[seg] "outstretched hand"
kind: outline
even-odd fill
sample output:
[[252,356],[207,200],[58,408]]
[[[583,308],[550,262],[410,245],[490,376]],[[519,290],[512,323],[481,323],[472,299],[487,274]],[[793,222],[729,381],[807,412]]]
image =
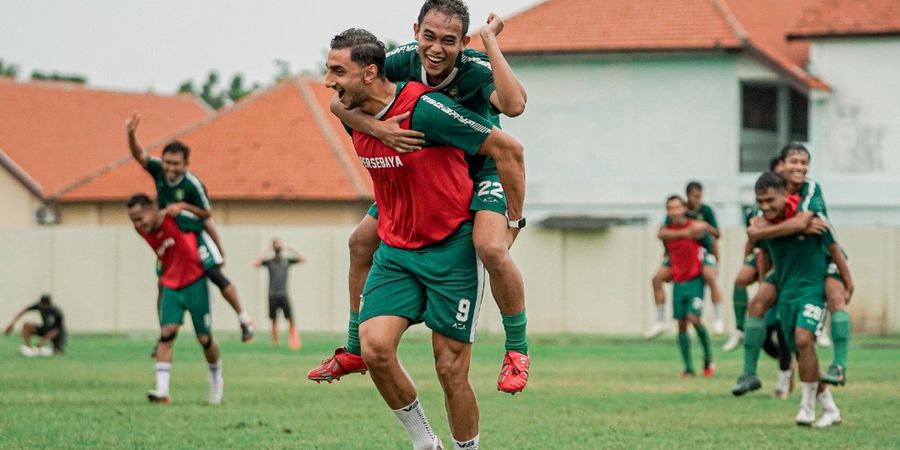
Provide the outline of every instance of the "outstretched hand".
[[131,135],[135,133],[141,120],[141,116],[137,112],[133,112],[131,117],[125,120],[127,132]]

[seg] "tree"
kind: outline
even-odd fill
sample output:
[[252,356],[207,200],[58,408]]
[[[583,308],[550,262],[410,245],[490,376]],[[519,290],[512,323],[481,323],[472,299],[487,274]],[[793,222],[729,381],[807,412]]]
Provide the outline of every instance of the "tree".
[[71,82],[81,84],[87,84],[87,77],[82,75],[74,74],[68,74],[57,72],[46,73],[39,70],[33,70],[31,76],[31,80],[56,81]]
[[3,59],[0,59],[0,78],[11,78],[15,79],[17,77],[19,69],[18,65],[10,63],[6,63]]

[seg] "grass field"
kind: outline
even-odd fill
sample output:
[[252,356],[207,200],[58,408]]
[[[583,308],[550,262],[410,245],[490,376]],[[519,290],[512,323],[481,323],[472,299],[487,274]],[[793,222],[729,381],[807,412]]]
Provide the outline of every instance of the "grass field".
[[[24,359],[16,353],[20,341],[11,337],[0,340],[0,448],[200,448],[409,449],[406,434],[376,392],[368,376],[353,375],[333,385],[307,382],[304,373],[342,341],[338,335],[306,335],[302,351],[274,350],[262,336],[249,345],[240,344],[234,335],[221,337],[226,385],[225,402],[217,407],[206,406],[207,374],[198,345],[186,331],[177,342],[172,377],[172,405],[149,405],[143,394],[153,386],[153,365],[148,355],[153,335],[74,335],[65,357]],[[835,397],[844,414],[845,424],[826,430],[802,429],[792,424],[800,392],[783,402],[771,398],[776,367],[766,356],[760,367],[764,390],[736,400],[728,392],[740,368],[740,351],[729,354],[717,353],[719,372],[711,379],[678,380],[679,360],[672,336],[649,343],[639,339],[589,336],[531,336],[533,362],[530,385],[524,393],[511,397],[494,390],[502,352],[500,336],[481,336],[474,352],[472,378],[481,406],[481,443],[486,449],[707,448],[900,448],[900,340],[897,336],[854,338],[848,386],[835,390]],[[445,444],[450,444],[441,391],[435,377],[427,334],[413,333],[401,344],[401,357],[417,383],[426,413]],[[830,361],[831,351],[823,350],[823,359]]]

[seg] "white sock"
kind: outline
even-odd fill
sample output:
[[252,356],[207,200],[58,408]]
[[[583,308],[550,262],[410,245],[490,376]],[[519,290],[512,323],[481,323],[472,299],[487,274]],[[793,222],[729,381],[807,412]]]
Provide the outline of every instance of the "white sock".
[[722,319],[722,304],[714,304],[713,303],[715,320],[717,321],[721,321]]
[[802,404],[809,405],[815,410],[815,404],[818,388],[819,382],[801,382],[802,400],[801,399]]
[[169,387],[171,364],[170,362],[158,362],[155,364],[156,378],[156,392],[164,396],[169,394]]
[[453,445],[454,450],[479,450],[479,435],[477,435],[470,440],[464,441],[457,441],[454,437],[454,447]]
[[665,305],[656,305],[657,322],[660,323],[664,323],[665,321]]
[[210,373],[210,384],[221,384],[223,380],[222,375],[221,364],[221,360],[217,361],[218,362],[208,364]]
[[243,311],[237,315],[240,323],[244,325],[248,325],[251,321],[249,316],[246,311]]
[[817,400],[821,403],[823,407],[823,411],[835,412],[839,412],[838,408],[832,397],[830,390],[826,388],[824,391],[817,396]]
[[410,437],[414,450],[431,450],[437,448],[438,439],[434,433],[419,403],[418,398],[409,405],[397,410],[393,410],[394,413],[404,426]]
[[790,370],[779,370],[778,379],[778,387],[782,389],[779,390],[788,391],[790,388],[790,382],[793,375],[793,371],[789,369]]

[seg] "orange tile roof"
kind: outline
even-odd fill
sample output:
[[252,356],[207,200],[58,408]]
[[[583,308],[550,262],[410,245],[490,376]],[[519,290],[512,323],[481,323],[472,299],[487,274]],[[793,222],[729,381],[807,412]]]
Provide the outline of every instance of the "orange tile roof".
[[855,36],[894,34],[900,34],[900,3],[896,0],[821,0],[812,6],[805,8],[803,14],[797,22],[795,28],[789,32],[789,38]]
[[[333,94],[319,81],[301,78],[286,80],[266,90],[252,94],[235,105],[171,138],[184,142],[192,151],[189,169],[204,182],[212,200],[268,199],[341,200],[366,200],[372,198],[371,180],[358,162],[349,137],[327,107]],[[150,179],[123,148],[118,167],[100,174],[62,196],[62,201],[120,200],[140,190],[153,192],[154,187]],[[142,142],[150,142],[142,135],[144,120],[138,135]],[[161,147],[151,152],[158,155]]]
[[[808,60],[808,45],[801,42],[786,42],[785,32],[795,24],[805,6],[812,4],[814,0],[603,0],[549,0],[506,20],[507,26],[498,38],[504,54],[535,54],[600,52],[728,50],[746,51],[774,69],[784,73],[801,89],[827,89],[827,85],[811,76],[803,69]],[[476,32],[470,45],[477,49],[484,49]]]
[[[0,150],[17,166],[19,171],[33,182],[37,195],[47,197],[72,182],[120,157],[127,149],[124,121],[134,109],[142,111],[147,123],[142,135],[149,142],[155,141],[207,116],[211,111],[191,95],[167,96],[98,90],[78,84],[53,82],[18,82],[8,79],[0,79]],[[3,164],[6,169],[15,172],[14,166]]]

